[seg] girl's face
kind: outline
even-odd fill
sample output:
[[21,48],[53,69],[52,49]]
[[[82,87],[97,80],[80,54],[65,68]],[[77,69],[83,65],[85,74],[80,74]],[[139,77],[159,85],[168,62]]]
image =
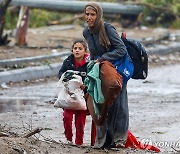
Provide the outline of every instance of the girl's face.
[[94,24],[96,20],[97,16],[96,12],[93,10],[89,8],[86,8],[85,13],[85,21],[87,22],[88,26],[88,27],[92,27]]
[[73,54],[75,59],[79,62],[81,62],[82,61],[84,56],[86,52],[85,48],[84,47],[81,43],[76,43],[73,45],[72,52]]

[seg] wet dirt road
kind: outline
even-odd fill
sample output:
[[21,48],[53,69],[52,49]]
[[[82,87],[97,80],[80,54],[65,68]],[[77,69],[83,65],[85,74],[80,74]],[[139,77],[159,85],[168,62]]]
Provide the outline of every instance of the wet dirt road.
[[[180,149],[180,110],[179,112],[180,104],[180,64],[174,64],[172,65],[165,65],[158,67],[150,68],[148,77],[145,81],[137,80],[130,80],[128,86],[128,90],[130,122],[130,129],[135,136],[141,141],[145,141],[161,148],[162,151],[166,153],[175,152],[171,147],[172,146],[176,149]],[[50,81],[52,82],[38,84],[24,87],[14,87],[7,89],[1,90],[0,95],[0,124],[11,126],[12,131],[18,132],[30,128],[42,127],[46,129],[41,132],[42,136],[36,136],[41,138],[46,137],[50,137],[56,140],[65,141],[62,122],[62,109],[54,108],[52,103],[48,102],[57,96],[56,81]],[[90,139],[91,119],[88,115],[85,130],[85,144],[90,145]]]
[[[50,138],[52,138],[58,141],[60,140],[64,142],[65,140],[63,132],[64,131],[63,127],[62,118],[62,109],[58,108],[54,108],[53,104],[50,101],[57,97],[58,91],[57,93],[56,85],[56,81],[52,82],[52,80],[50,83],[46,83],[40,84],[24,87],[14,87],[0,92],[0,123],[3,127],[3,125],[7,125],[11,127],[14,132],[22,133],[23,131],[27,131],[27,129],[39,127],[41,127],[45,128],[45,130],[41,132],[42,136],[38,136],[41,140],[45,137]],[[85,143],[89,144],[90,142],[90,136],[89,138],[90,133],[91,117],[89,116],[88,115],[87,119],[85,135]]]

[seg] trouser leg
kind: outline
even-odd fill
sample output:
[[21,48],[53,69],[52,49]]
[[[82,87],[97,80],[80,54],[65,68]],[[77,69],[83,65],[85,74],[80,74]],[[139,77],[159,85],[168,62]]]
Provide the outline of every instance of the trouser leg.
[[80,110],[82,111],[78,110],[80,111],[76,111],[75,116],[75,122],[76,132],[76,136],[75,143],[80,145],[83,144],[84,131],[86,116],[86,111]]
[[72,125],[73,115],[73,111],[72,110],[64,109],[63,117],[64,115],[63,120],[63,122],[65,131],[64,132],[66,137],[68,141],[72,141],[72,135],[73,137],[72,130]]

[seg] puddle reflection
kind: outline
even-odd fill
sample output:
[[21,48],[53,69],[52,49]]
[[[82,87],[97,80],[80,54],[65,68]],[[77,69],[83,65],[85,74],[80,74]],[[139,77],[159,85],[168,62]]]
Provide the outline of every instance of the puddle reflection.
[[29,111],[30,110],[36,106],[37,106],[37,101],[28,100],[20,99],[16,100],[12,99],[0,99],[0,113],[13,112],[15,112],[27,110]]

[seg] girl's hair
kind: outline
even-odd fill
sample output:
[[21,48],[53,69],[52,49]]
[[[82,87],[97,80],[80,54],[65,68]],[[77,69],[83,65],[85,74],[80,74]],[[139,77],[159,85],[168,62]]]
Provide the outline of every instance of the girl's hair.
[[76,43],[81,43],[83,46],[86,52],[87,50],[87,45],[85,41],[81,39],[77,39],[79,40],[75,40],[72,45],[71,50],[72,52],[73,50],[73,48]]

